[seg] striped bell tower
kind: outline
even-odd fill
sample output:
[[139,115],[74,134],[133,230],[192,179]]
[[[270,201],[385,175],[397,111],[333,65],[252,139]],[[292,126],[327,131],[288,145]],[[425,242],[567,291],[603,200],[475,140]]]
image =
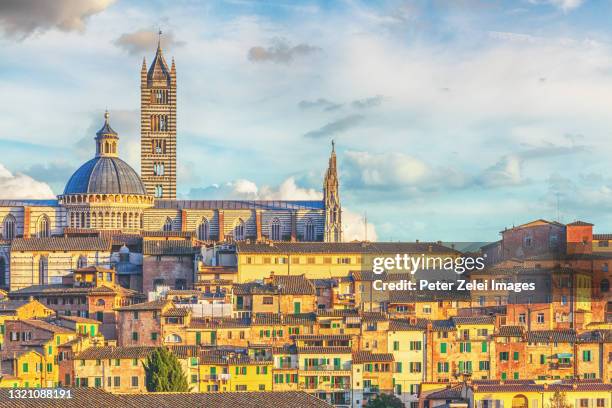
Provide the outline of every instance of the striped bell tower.
[[161,31],[159,31],[158,47],[154,58],[148,70],[144,57],[141,72],[141,178],[149,194],[158,199],[176,199],[176,71],[174,59],[169,69],[163,54],[161,44]]

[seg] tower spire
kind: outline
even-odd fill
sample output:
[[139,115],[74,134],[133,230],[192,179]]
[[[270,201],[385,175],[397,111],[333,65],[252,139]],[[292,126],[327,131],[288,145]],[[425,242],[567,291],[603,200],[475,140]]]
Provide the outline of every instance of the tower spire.
[[161,37],[163,33],[161,29],[159,29],[158,34],[158,48],[157,46],[158,51],[161,51]]
[[335,143],[332,139],[332,148],[329,160],[329,164],[326,173],[323,185],[325,213],[325,229],[324,242],[342,242],[342,224],[341,217],[342,213],[339,194],[339,185],[337,173]]

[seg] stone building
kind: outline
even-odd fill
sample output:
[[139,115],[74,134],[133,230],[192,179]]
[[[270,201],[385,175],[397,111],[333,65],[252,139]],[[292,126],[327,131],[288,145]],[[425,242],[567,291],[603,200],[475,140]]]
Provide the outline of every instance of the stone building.
[[[322,200],[177,200],[176,113],[176,68],[173,60],[170,69],[166,63],[160,43],[152,63],[148,70],[144,61],[141,72],[141,176],[119,157],[119,135],[111,128],[109,113],[105,113],[103,127],[96,133],[95,142],[96,150],[95,157],[83,164],[69,179],[63,192],[56,200],[0,200],[0,287],[14,286],[10,281],[14,278],[12,270],[11,247],[15,239],[52,238],[65,235],[68,230],[111,232],[117,234],[142,234],[146,232],[191,233],[200,241],[313,241],[340,242],[342,238],[341,210],[335,148],[333,144],[328,168],[324,177]],[[70,268],[58,270],[54,279],[70,272]],[[46,283],[37,278],[37,273],[27,284]],[[124,276],[132,285],[136,281],[129,276]]]

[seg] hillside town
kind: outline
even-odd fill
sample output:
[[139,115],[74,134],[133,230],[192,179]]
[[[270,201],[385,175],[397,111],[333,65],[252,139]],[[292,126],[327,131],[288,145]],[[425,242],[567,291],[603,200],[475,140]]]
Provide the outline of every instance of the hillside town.
[[[179,200],[176,195],[176,64],[165,61],[160,41],[152,63],[141,67],[141,138],[142,166],[140,175],[119,157],[119,135],[112,129],[109,112],[94,138],[95,156],[76,170],[56,200],[0,200],[0,395],[4,398],[14,389],[65,388],[98,406],[234,406],[247,399],[260,406],[322,407],[327,406],[359,408],[382,396],[392,396],[409,408],[459,407],[466,408],[546,408],[560,395],[575,408],[610,408],[612,404],[612,299],[611,291],[612,234],[594,233],[595,225],[580,220],[568,224],[540,219],[502,230],[499,241],[468,247],[457,243],[344,241],[336,151],[333,142],[322,185],[322,200]],[[372,259],[401,256],[451,258],[480,257],[486,267],[459,275],[452,271],[436,270],[374,273]],[[152,394],[146,372],[149,359],[162,348],[178,360],[190,394],[160,396]],[[440,282],[469,281],[471,290],[379,290],[380,284],[425,279]],[[524,283],[536,291],[499,290]],[[483,281],[507,284],[481,290]]]

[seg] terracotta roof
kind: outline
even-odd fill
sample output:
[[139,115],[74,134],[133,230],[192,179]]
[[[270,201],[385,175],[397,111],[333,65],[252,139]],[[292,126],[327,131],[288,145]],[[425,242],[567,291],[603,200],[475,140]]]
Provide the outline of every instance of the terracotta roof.
[[78,354],[73,358],[76,360],[86,360],[109,359],[124,359],[145,358],[154,351],[156,347],[148,346],[139,346],[121,347],[108,346],[104,347],[91,347]]
[[444,389],[432,392],[426,395],[425,398],[429,400],[458,400],[462,399],[461,391],[462,389],[462,385],[457,385],[453,386],[449,386]]
[[251,325],[279,325],[283,324],[288,325],[313,325],[316,321],[315,313],[287,314],[282,315],[270,313],[259,313],[254,316],[251,321]]
[[392,353],[374,353],[367,351],[360,351],[353,354],[352,361],[357,364],[369,362],[391,362],[395,361]]
[[391,319],[389,325],[389,331],[421,331],[427,329],[428,320],[419,318],[414,321],[409,320],[411,319]]
[[10,312],[16,312],[19,308],[28,303],[29,303],[29,301],[23,300],[9,300],[5,301],[1,301],[0,304],[0,314],[6,314]]
[[189,327],[194,328],[242,328],[250,326],[250,322],[248,319],[234,318],[208,318],[192,317]]
[[362,319],[362,321],[367,322],[371,322],[384,321],[388,320],[388,317],[384,314],[380,312],[361,312],[360,315]]
[[433,320],[432,323],[432,329],[435,331],[452,331],[456,329],[454,322],[455,321],[448,319],[450,320]]
[[196,253],[197,249],[193,245],[192,241],[188,240],[144,240],[143,245],[143,255],[192,255]]
[[527,341],[531,343],[541,343],[556,342],[571,343],[576,342],[577,338],[575,330],[561,329],[555,330],[549,330],[533,331],[527,332]]
[[115,310],[123,311],[127,311],[150,310],[160,310],[164,308],[168,304],[174,305],[170,300],[157,300],[153,301],[141,303],[138,303],[118,308]]
[[612,234],[608,233],[606,234],[593,234],[593,240],[612,240]]
[[176,345],[174,346],[170,346],[168,347],[172,353],[176,355],[177,358],[182,359],[192,357],[197,357],[202,347],[195,345]]
[[112,242],[110,238],[94,237],[57,237],[39,238],[33,237],[27,239],[17,238],[12,241],[11,247],[11,251],[110,251]]
[[612,330],[606,329],[595,329],[597,330],[592,330],[584,332],[578,335],[579,342],[584,343],[608,343],[612,342]]
[[71,321],[76,323],[97,324],[101,324],[101,322],[97,320],[83,317],[75,316],[70,316],[60,315],[56,318],[59,320],[66,320]]
[[162,313],[163,318],[164,317],[184,317],[190,314],[191,310],[189,308],[185,308],[175,307],[176,308],[171,308]]
[[498,330],[494,335],[494,336],[505,337],[522,337],[524,333],[524,328],[525,327],[516,325],[512,326],[511,325],[508,325],[504,326],[500,326]]
[[451,290],[453,291],[417,290],[397,290],[389,292],[389,303],[393,304],[400,303],[428,302],[441,301],[450,301],[454,300],[456,301],[463,300],[467,301],[470,300],[470,291],[466,290],[462,291]]
[[335,310],[317,310],[317,313],[316,311],[318,317],[354,317],[359,316],[359,311],[356,309],[337,309],[339,310],[333,309]]
[[273,362],[272,358],[268,359],[262,358],[253,358],[247,354],[230,350],[214,349],[216,350],[204,351],[200,352],[199,358],[200,364],[248,364],[265,365],[272,364]]
[[322,242],[287,242],[259,243],[237,242],[236,247],[238,253],[271,253],[276,254],[299,253],[317,253],[328,254],[345,253],[366,254],[427,253],[442,253],[447,254],[459,252],[437,243],[387,242],[344,242],[340,243]]
[[280,294],[301,295],[316,295],[315,285],[302,274],[297,276],[277,275],[273,275],[272,280],[273,284],[278,287]]
[[54,333],[63,334],[76,334],[74,331],[64,327],[50,323],[46,321],[34,319],[27,320],[20,320],[25,324],[35,327],[42,330],[49,331]]
[[454,321],[455,325],[491,325],[495,323],[495,317],[491,316],[471,316],[469,317],[452,317],[453,321]]
[[300,354],[352,354],[352,349],[349,347],[320,347],[317,346],[313,347],[297,347],[297,352]]
[[347,340],[351,340],[352,336],[347,334],[305,334],[301,335],[297,335],[293,336],[293,339],[298,340],[314,340],[312,341],[321,340],[329,340],[333,341],[335,340],[340,341]]
[[[185,238],[190,238],[195,234],[190,231],[148,231],[144,230],[140,232],[144,238],[174,238],[178,237]],[[160,201],[159,199],[155,201]]]
[[[197,407],[238,408],[282,407],[287,406],[294,408],[332,408],[326,402],[304,392],[298,391],[266,392],[234,392],[212,393],[156,393],[134,394],[112,394],[96,388],[71,388],[72,398],[56,399],[43,398],[37,399],[11,399],[11,407],[16,408],[98,408],[102,407],[147,408],[192,408]],[[8,402],[10,389],[0,388],[0,400]]]
[[586,222],[578,220],[571,223],[567,224],[567,226],[592,226],[595,224],[593,224]]

